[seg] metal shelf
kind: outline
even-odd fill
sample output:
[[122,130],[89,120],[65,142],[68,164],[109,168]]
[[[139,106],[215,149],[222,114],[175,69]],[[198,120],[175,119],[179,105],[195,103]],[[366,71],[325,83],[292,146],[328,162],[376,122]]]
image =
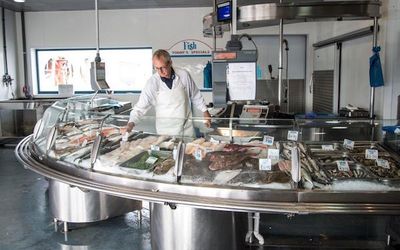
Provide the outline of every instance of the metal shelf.
[[290,20],[294,20],[306,22],[311,21],[323,21],[331,19],[336,20],[357,20],[370,19],[376,17],[380,17],[380,10],[381,2],[379,1],[370,0],[366,1],[331,1],[327,2],[323,1],[319,2],[305,2],[281,3],[282,4],[273,3],[249,5],[238,7],[238,22],[243,24],[244,23],[274,21],[281,19]]

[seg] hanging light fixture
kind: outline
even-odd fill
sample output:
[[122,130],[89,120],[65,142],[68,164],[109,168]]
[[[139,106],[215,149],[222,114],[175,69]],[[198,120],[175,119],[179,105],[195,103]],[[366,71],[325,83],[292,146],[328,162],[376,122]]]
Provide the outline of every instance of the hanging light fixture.
[[95,0],[95,4],[96,32],[96,37],[97,41],[96,52],[96,56],[94,62],[91,63],[90,76],[91,74],[91,86],[94,91],[104,90],[109,89],[109,86],[106,81],[105,74],[105,63],[101,61],[100,53],[99,49],[100,45],[99,36],[99,25],[98,0]]

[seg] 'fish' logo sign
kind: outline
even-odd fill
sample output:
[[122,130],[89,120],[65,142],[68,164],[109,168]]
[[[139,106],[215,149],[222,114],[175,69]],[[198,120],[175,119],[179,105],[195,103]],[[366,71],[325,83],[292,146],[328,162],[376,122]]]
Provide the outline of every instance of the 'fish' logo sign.
[[191,42],[185,42],[183,43],[184,47],[184,50],[192,50],[197,49],[197,46],[195,41]]
[[186,39],[177,42],[170,47],[171,48],[167,49],[171,55],[171,56],[175,57],[184,56],[182,57],[193,56],[210,56],[212,52],[212,48],[207,44],[204,42],[200,40],[192,39]]

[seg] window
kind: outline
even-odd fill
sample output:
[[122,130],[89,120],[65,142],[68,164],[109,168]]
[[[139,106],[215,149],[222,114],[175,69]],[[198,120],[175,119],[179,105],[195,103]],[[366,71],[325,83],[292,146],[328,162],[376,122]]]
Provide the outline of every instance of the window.
[[[35,93],[40,94],[58,93],[58,85],[67,84],[72,84],[75,92],[80,93],[88,92],[92,91],[90,81],[90,66],[95,57],[96,53],[96,49],[36,49],[36,65],[37,87]],[[147,47],[145,48],[120,48],[100,49],[100,55],[102,60],[106,65],[106,79],[111,89],[115,91],[141,91],[152,74],[152,48]]]

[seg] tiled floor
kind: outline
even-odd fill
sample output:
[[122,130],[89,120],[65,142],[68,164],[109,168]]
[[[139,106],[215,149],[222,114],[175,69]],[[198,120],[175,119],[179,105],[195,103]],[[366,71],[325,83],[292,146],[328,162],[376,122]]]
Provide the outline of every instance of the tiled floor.
[[150,226],[149,215],[144,211],[142,223],[140,223],[135,212],[100,222],[83,225],[70,224],[71,230],[66,241],[63,233],[54,231],[54,227],[53,220],[49,211],[47,196],[47,182],[43,177],[23,168],[17,161],[14,155],[14,149],[10,148],[0,148],[0,249],[38,249],[42,250],[49,249],[120,249],[151,249],[150,238]]

